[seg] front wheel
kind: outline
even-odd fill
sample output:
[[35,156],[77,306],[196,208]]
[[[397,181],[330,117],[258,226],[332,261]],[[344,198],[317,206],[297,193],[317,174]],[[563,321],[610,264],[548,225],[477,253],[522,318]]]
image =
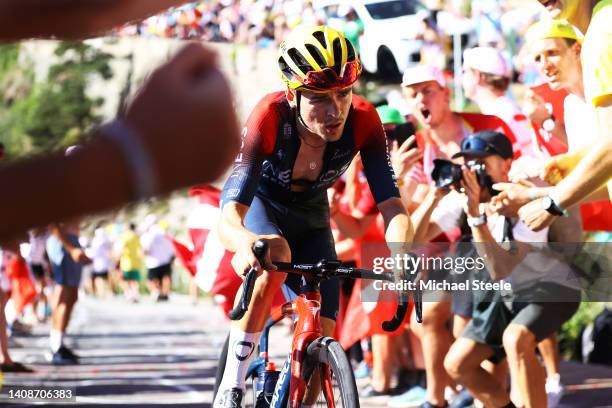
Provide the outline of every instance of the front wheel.
[[[333,398],[335,407],[355,408],[359,408],[359,399],[353,371],[345,352],[341,345],[333,339],[329,337],[320,337],[309,345],[307,350],[307,354],[302,371],[303,377],[308,383],[313,375],[318,376],[319,366],[324,365],[330,374]],[[316,402],[316,406],[325,407],[330,406],[326,400],[325,393],[320,391]]]

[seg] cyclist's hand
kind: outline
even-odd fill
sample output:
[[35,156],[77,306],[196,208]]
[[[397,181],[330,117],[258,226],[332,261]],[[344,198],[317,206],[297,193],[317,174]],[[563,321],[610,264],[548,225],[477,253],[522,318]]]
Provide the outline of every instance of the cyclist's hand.
[[269,247],[265,255],[265,264],[262,266],[253,252],[253,247],[255,243],[260,237],[256,236],[242,244],[237,250],[233,257],[231,262],[234,269],[239,276],[244,277],[254,267],[257,271],[257,275],[260,276],[264,270],[272,271],[277,269],[272,263],[270,256],[270,250]]
[[339,210],[339,203],[341,196],[341,194],[334,188],[328,188],[327,190],[327,194],[329,203],[330,211],[330,216],[332,216],[336,214]]
[[579,160],[572,154],[567,154],[567,153],[552,157],[543,167],[540,177],[551,185],[555,185],[568,175],[575,166]]

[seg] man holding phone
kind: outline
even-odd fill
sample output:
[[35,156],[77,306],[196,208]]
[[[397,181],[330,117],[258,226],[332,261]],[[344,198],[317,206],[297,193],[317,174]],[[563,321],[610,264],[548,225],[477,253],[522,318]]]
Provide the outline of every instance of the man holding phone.
[[[423,154],[423,160],[415,164],[402,179],[398,173],[398,183],[404,203],[411,213],[425,199],[432,183],[431,173],[436,159],[450,160],[452,156],[460,151],[462,140],[473,133],[484,130],[493,130],[500,131],[514,144],[517,139],[506,123],[498,117],[476,113],[454,112],[450,107],[451,94],[443,74],[437,67],[424,65],[409,68],[404,72],[402,86],[405,97],[412,108],[412,112],[421,127],[415,137]],[[416,334],[420,337],[421,343],[430,345],[423,350],[427,381],[427,402],[434,406],[445,406],[444,389],[452,383],[443,365],[444,357],[450,348],[453,337],[448,323],[452,316],[450,298],[437,302],[424,302],[423,307],[423,322]],[[414,395],[407,393],[392,398],[392,404],[399,406],[414,403]],[[454,323],[456,327],[464,327],[471,317],[457,314]],[[458,229],[447,234],[452,240],[461,234]]]

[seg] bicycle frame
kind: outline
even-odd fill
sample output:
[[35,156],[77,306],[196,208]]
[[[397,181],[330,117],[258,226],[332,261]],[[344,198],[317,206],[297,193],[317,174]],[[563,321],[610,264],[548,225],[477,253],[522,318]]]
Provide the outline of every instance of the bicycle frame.
[[[251,364],[248,371],[248,376],[261,372],[267,364],[268,358],[268,337],[270,328],[284,318],[297,315],[290,354],[281,371],[270,406],[272,408],[280,408],[284,400],[284,394],[289,390],[290,407],[299,407],[305,395],[307,384],[301,375],[308,346],[317,339],[323,335],[321,326],[320,313],[321,296],[317,286],[314,291],[304,292],[295,299],[286,303],[272,311],[270,319],[266,325],[262,334],[260,345],[260,357]],[[321,388],[327,400],[333,402],[333,391],[329,372],[324,365],[321,370]],[[287,372],[290,366],[290,377],[287,377]],[[288,389],[286,381],[290,381]]]

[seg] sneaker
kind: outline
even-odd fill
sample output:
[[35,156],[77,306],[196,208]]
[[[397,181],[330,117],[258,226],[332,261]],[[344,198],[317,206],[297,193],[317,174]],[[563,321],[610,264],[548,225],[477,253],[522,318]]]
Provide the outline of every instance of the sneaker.
[[401,394],[390,399],[387,406],[391,408],[416,408],[427,402],[426,395],[426,389],[420,386],[416,386]]
[[369,377],[370,374],[372,370],[365,361],[361,361],[363,362],[360,362],[356,369],[355,368],[354,373],[355,379],[361,379]]
[[441,406],[435,405],[427,401],[425,403],[421,404],[419,408],[447,408],[448,406],[448,404],[446,404],[443,406]]
[[53,353],[51,361],[53,365],[71,365],[78,364],[78,356],[74,354],[71,350],[64,346],[61,346],[57,352]]
[[449,408],[465,408],[473,406],[474,400],[473,395],[472,397],[468,390],[464,389],[454,398],[452,402],[449,406]]
[[360,391],[359,396],[362,398],[375,399],[386,398],[390,396],[390,395],[389,391],[378,391],[370,384],[366,386]]
[[547,394],[548,408],[554,408],[558,406],[564,394],[565,389],[564,388],[560,381],[560,376],[558,375],[548,378],[545,385],[545,389]]
[[243,391],[239,388],[233,388],[226,390],[220,395],[218,395],[216,400],[214,404],[214,408],[241,408],[242,404],[243,395]]

